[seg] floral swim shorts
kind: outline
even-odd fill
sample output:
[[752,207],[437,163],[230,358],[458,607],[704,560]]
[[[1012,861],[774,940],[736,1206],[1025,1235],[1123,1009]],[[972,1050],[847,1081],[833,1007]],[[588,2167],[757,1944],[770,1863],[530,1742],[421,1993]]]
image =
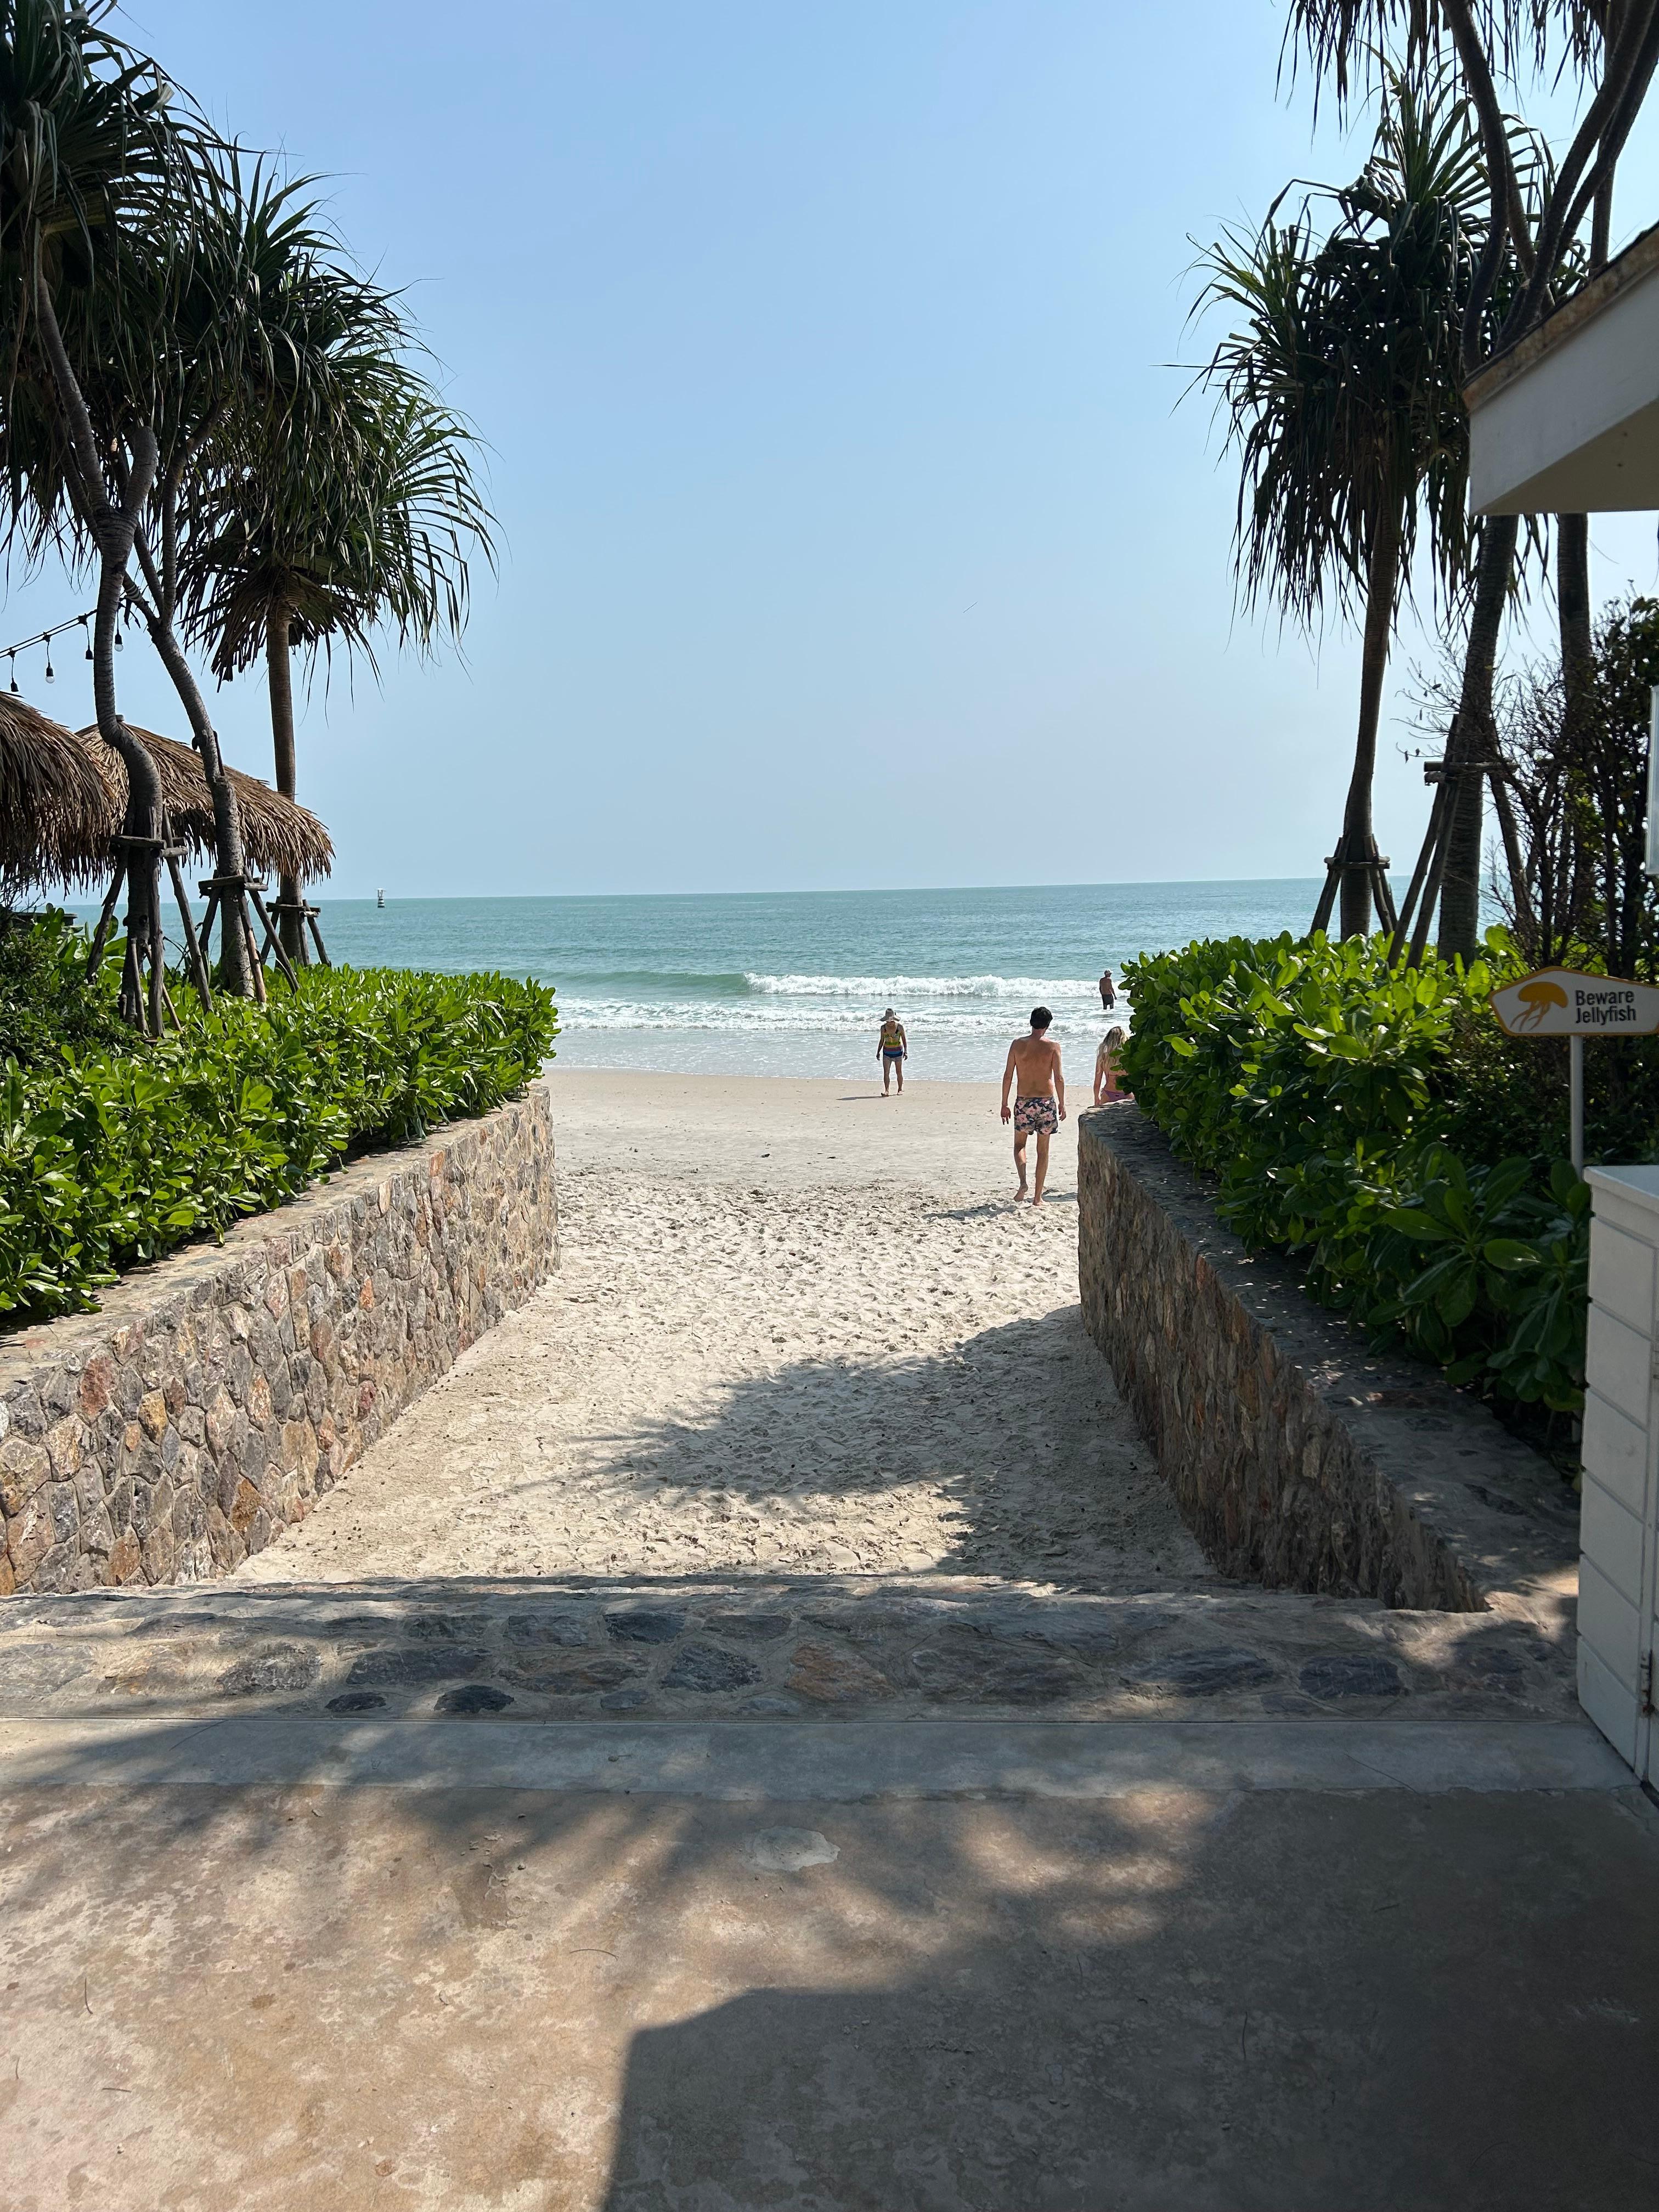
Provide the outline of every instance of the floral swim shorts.
[[1017,1133],[1035,1133],[1053,1135],[1058,1129],[1057,1103],[1052,1096],[1033,1096],[1017,1098],[1012,1124]]

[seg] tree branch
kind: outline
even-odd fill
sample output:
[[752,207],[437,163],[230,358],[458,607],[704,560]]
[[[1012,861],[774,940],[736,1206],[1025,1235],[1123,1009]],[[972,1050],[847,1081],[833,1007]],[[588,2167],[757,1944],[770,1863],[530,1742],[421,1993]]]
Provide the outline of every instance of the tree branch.
[[1468,0],[1443,0],[1444,12],[1458,56],[1460,68],[1478,120],[1486,166],[1492,211],[1487,239],[1474,272],[1463,322],[1463,356],[1467,370],[1480,365],[1481,319],[1501,269],[1505,242],[1512,233],[1517,259],[1532,253],[1533,246],[1503,112],[1486,55]]
[[[1636,58],[1618,110],[1604,134],[1595,160],[1579,190],[1562,230],[1563,241],[1576,238],[1586,216],[1597,203],[1610,182],[1659,62],[1659,6],[1656,6],[1644,44]],[[1607,259],[1607,239],[1604,234],[1601,240],[1601,261]],[[1591,260],[1596,261],[1594,244]]]
[[[1611,52],[1604,50],[1602,79],[1553,182],[1539,228],[1536,266],[1505,325],[1505,336],[1527,329],[1535,317],[1564,246],[1573,235],[1623,142],[1654,66],[1650,59],[1638,82],[1638,70],[1659,23],[1659,0],[1632,0]],[[1567,225],[1587,163],[1590,167],[1577,223]],[[1613,136],[1622,119],[1623,128],[1613,144]],[[1465,0],[1449,0],[1449,4],[1465,5]]]
[[90,412],[70,360],[37,247],[35,271],[36,311],[51,370],[69,426],[77,469],[83,479],[83,501],[94,526],[111,513],[107,489]]

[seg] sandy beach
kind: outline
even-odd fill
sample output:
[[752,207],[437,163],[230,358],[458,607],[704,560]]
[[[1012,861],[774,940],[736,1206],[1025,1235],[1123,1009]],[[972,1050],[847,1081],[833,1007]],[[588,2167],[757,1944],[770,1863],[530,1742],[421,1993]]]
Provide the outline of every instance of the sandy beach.
[[469,1353],[312,1513],[240,1571],[258,1583],[443,1575],[927,1572],[1008,1575],[1117,1591],[1206,1586],[1212,1581],[1081,1323],[1077,1304],[1074,1122],[1055,1141],[1049,1203],[1039,1212],[1013,1205],[1014,1173],[994,1085],[917,1085],[886,1101],[878,1084],[556,1070],[551,1078],[561,1200],[561,1267],[536,1297]]

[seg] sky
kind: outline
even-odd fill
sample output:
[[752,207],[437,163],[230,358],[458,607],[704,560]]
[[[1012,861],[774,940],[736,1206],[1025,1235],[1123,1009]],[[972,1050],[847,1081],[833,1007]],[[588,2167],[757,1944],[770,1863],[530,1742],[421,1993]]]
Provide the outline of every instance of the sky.
[[[301,796],[329,823],[338,852],[334,895],[458,896],[1176,880],[1316,874],[1339,824],[1357,710],[1357,646],[1339,627],[1315,641],[1236,608],[1230,562],[1236,481],[1201,397],[1183,397],[1206,333],[1190,325],[1195,240],[1261,214],[1288,179],[1355,173],[1370,139],[1279,80],[1282,9],[1272,0],[501,0],[474,16],[424,0],[289,0],[276,11],[203,0],[131,0],[124,22],[224,128],[325,179],[329,211],[358,258],[409,292],[456,404],[485,439],[502,547],[499,577],[479,574],[463,652],[317,679],[299,726]],[[1382,844],[1407,870],[1426,818],[1412,696],[1437,646],[1408,620],[1395,651],[1377,783]],[[1653,517],[1598,519],[1592,580],[1597,595],[1659,584]],[[258,672],[212,701],[228,757],[269,776],[269,708]],[[1659,218],[1659,125],[1645,119],[1620,173],[1619,240]],[[57,573],[11,582],[0,646],[90,602]],[[125,712],[185,736],[177,704],[141,638],[121,660]],[[78,643],[45,686],[38,650],[16,664],[22,690],[62,720],[92,718]]]

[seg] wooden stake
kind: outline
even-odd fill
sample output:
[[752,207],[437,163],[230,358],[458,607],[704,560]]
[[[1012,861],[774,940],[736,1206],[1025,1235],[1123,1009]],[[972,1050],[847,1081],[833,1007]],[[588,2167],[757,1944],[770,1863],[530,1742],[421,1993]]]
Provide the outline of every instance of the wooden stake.
[[166,856],[172,884],[182,921],[192,975],[204,1009],[211,1010],[212,994],[203,949],[198,939],[183,881],[178,851],[169,850]]
[[277,966],[291,989],[298,991],[298,980],[295,972],[281,945],[276,928],[258,890],[249,884],[249,896],[266,933],[266,943],[273,952]]
[[[252,928],[248,918],[246,904],[240,903],[236,917],[242,932],[252,970],[256,1000],[262,1007],[268,1003],[264,967],[256,945]],[[226,927],[231,926],[228,918]]]
[[112,881],[95,932],[87,970],[88,981],[94,977],[102,957],[115,908],[125,873],[125,860],[118,859]]
[[1389,951],[1389,965],[1398,963],[1405,933],[1408,930],[1433,859],[1441,834],[1442,818],[1447,805],[1448,781],[1443,777],[1435,783],[1429,822],[1403,906],[1397,919]]

